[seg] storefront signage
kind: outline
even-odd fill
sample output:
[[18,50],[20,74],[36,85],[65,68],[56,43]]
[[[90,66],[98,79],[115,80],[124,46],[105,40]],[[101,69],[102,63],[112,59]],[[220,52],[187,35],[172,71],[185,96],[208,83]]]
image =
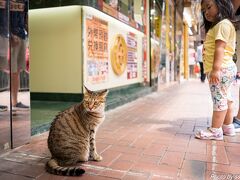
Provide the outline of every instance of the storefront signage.
[[[84,84],[91,88],[91,89],[98,90],[109,88],[113,88],[143,82],[142,69],[143,61],[143,48],[142,39],[145,35],[141,32],[130,26],[104,13],[98,11],[93,8],[87,7],[83,7],[83,22],[84,28],[83,35],[82,39],[84,40],[83,57],[84,64],[83,68],[84,74],[83,78]],[[99,42],[105,43],[104,54],[101,54],[100,50],[95,49],[96,45],[93,44],[99,44]],[[105,33],[107,38],[103,40],[99,40],[100,35],[99,31],[101,30]],[[145,67],[147,72],[148,63],[146,59]],[[149,74],[145,73],[145,77]]]
[[86,36],[87,58],[87,81],[93,84],[99,83],[107,81],[108,77],[108,26],[108,22],[107,22],[96,17],[91,15],[87,15],[86,18]]
[[104,2],[103,3],[102,9],[103,11],[104,12],[116,18],[118,18],[118,13],[117,9],[111,6]]
[[119,12],[118,11],[118,16],[119,20],[127,24],[129,24],[129,17],[128,17],[123,14]]
[[127,72],[127,79],[132,79],[137,78],[137,70],[138,72],[137,65],[137,38],[135,34],[133,33],[128,33],[127,38],[128,53],[128,57]]

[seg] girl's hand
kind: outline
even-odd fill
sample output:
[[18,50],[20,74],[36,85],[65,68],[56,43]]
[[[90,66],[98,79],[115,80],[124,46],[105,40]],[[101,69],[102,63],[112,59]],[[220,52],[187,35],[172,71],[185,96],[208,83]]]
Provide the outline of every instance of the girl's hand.
[[209,79],[209,83],[211,84],[215,84],[219,83],[220,79],[220,70],[213,70],[210,72]]

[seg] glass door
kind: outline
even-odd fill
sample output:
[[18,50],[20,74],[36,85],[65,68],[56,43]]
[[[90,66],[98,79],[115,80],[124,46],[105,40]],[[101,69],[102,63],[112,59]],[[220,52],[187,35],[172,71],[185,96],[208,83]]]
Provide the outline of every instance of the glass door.
[[9,5],[9,1],[7,0],[0,0],[0,153],[4,150],[9,149],[11,146],[11,115],[10,108],[11,110],[10,103],[10,76],[9,55]]

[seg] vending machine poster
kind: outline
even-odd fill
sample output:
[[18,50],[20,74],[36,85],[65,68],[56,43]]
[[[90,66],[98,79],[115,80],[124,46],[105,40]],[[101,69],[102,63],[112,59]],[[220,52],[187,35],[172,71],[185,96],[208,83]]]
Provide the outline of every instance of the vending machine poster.
[[92,84],[96,84],[100,83],[105,82],[108,80],[108,76],[109,72],[108,67],[108,22],[91,15],[86,15],[86,35],[85,33],[86,39],[86,45],[87,49],[85,50],[87,59],[87,81]]
[[137,66],[137,39],[136,35],[132,33],[128,33],[127,38],[128,54],[127,72],[127,79],[132,79],[137,78],[137,69],[138,71]]

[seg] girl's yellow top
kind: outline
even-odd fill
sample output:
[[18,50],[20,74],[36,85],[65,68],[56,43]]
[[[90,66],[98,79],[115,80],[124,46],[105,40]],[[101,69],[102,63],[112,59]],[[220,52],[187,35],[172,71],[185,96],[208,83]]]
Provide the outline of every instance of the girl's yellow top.
[[226,42],[226,47],[224,51],[224,57],[222,63],[222,68],[225,68],[230,66],[234,63],[232,58],[234,54],[236,45],[236,33],[235,28],[231,22],[227,19],[225,19],[221,21],[208,31],[205,42],[204,43],[203,58],[204,68],[204,72],[207,73],[211,71],[212,69],[214,59],[215,45],[215,41],[217,40],[221,40],[225,42]]

